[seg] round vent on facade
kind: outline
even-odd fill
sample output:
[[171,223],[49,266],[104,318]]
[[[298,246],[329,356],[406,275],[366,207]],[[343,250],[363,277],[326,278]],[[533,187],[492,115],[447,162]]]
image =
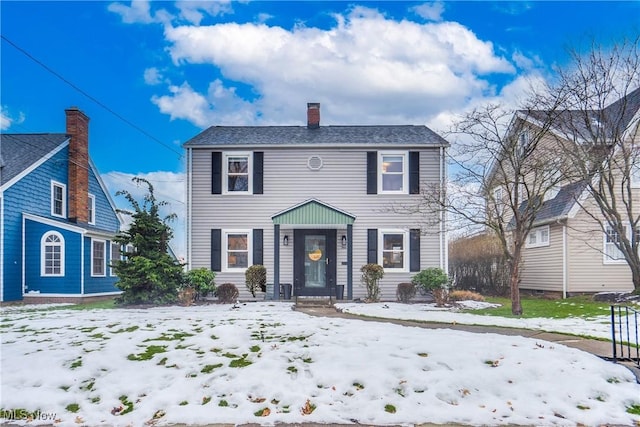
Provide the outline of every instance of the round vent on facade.
[[307,164],[309,169],[314,170],[318,170],[322,168],[323,164],[322,158],[318,156],[312,156],[308,158],[308,160]]

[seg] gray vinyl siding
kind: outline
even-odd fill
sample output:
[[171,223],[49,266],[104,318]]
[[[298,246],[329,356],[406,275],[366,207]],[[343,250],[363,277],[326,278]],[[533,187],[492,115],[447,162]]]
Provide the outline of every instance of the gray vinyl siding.
[[[364,297],[366,291],[360,284],[360,267],[367,262],[367,229],[401,229],[420,228],[430,233],[421,235],[421,268],[441,265],[440,237],[436,228],[426,229],[414,218],[388,211],[392,205],[419,203],[421,195],[367,195],[366,182],[366,149],[339,149],[335,148],[301,149],[284,149],[265,147],[259,151],[264,151],[264,194],[252,195],[211,195],[211,151],[221,151],[205,148],[192,149],[191,206],[191,235],[190,268],[210,267],[211,244],[210,229],[264,229],[264,263],[267,268],[268,281],[273,282],[273,267],[274,227],[271,216],[309,199],[314,198],[356,216],[353,228],[353,298]],[[280,231],[280,283],[293,283],[293,231],[291,226],[283,225]],[[420,172],[421,188],[425,182],[438,183],[440,170],[440,148],[432,148],[420,151]],[[381,282],[383,299],[395,299],[396,284],[409,280],[414,273],[387,273]],[[340,244],[341,235],[346,234],[346,226],[337,229],[337,283],[346,285],[347,277],[347,252]],[[242,297],[247,297],[243,273],[217,272],[216,283],[233,282],[239,287]],[[312,154],[322,157],[323,167],[315,172],[307,167],[307,160]],[[282,246],[283,235],[289,235],[289,246]]]
[[525,248],[523,255],[521,282],[520,287],[524,289],[529,289],[549,291],[562,291],[563,287],[563,238],[562,225],[553,225],[549,227],[549,245],[545,246],[530,248]]

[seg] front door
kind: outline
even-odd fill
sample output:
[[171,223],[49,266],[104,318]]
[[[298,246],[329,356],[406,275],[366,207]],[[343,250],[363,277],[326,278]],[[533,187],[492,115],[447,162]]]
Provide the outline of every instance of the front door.
[[329,296],[335,287],[336,275],[336,230],[324,230],[294,230],[294,283],[296,295],[301,296]]

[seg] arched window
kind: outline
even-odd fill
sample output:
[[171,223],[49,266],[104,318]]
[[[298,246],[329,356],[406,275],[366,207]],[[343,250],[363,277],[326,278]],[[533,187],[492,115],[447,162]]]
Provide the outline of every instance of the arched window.
[[41,240],[41,276],[64,276],[65,256],[65,252],[64,237],[59,233],[55,231],[51,231],[44,234]]

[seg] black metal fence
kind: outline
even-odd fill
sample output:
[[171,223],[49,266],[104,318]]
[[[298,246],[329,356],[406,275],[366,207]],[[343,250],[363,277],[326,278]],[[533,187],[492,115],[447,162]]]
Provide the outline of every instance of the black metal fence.
[[613,351],[613,361],[632,361],[640,368],[640,347],[638,323],[640,315],[640,311],[631,307],[619,305],[611,305],[611,327]]

